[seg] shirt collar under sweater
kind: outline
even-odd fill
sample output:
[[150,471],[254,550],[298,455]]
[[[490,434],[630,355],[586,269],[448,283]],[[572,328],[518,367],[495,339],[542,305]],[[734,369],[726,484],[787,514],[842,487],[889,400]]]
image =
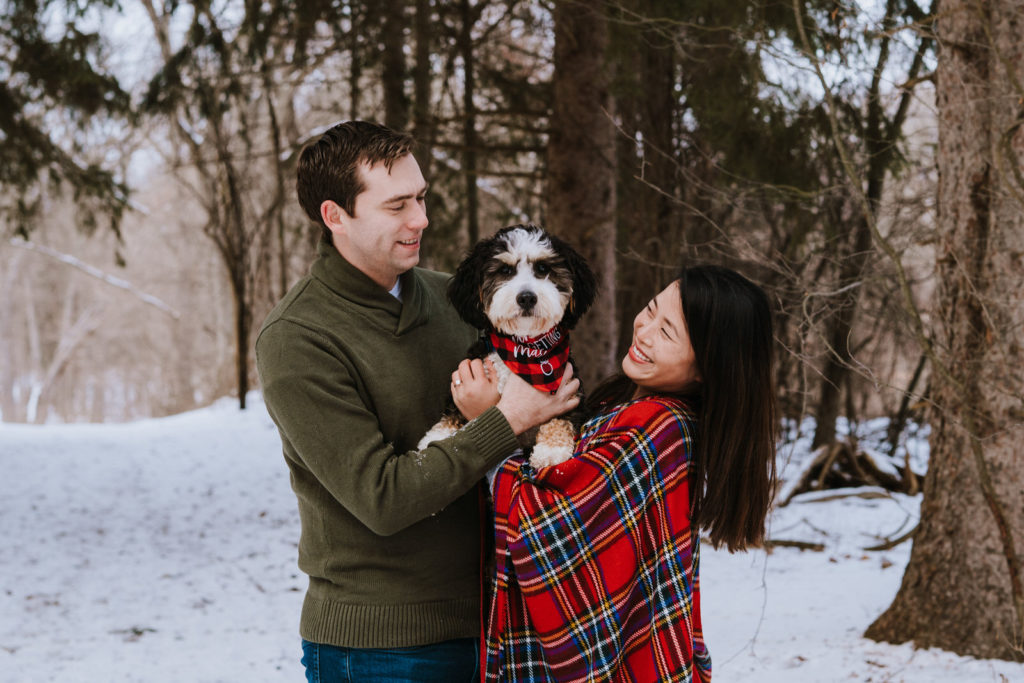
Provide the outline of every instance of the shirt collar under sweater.
[[394,331],[395,335],[401,335],[427,322],[429,311],[418,269],[414,268],[400,275],[402,298],[401,302],[368,276],[346,260],[332,244],[321,241],[317,247],[318,257],[313,263],[311,275],[341,297],[363,307],[381,310],[397,320],[397,325]]

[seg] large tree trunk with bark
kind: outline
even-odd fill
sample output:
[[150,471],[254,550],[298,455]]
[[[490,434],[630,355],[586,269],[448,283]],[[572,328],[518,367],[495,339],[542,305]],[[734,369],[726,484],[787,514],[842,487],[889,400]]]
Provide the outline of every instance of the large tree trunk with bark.
[[405,131],[409,123],[409,100],[404,88],[408,72],[405,55],[405,34],[408,23],[406,12],[406,0],[387,0],[384,4],[384,24],[382,34],[383,48],[383,64],[382,83],[384,94],[385,125],[396,130]]
[[461,24],[457,39],[458,51],[462,61],[463,73],[463,133],[462,170],[465,181],[465,209],[468,244],[475,244],[480,240],[479,202],[477,166],[478,141],[477,136],[477,116],[475,103],[476,89],[474,45],[472,35],[473,27],[479,15],[480,4],[474,7],[470,0],[462,0],[459,4],[459,12]]
[[890,608],[868,629],[867,637],[893,642],[913,641],[918,647],[937,647],[976,657],[1024,660],[1024,592],[1021,568],[1024,557],[1024,459],[1020,456],[1024,435],[1024,347],[1018,338],[1024,323],[1024,185],[1019,166],[1024,153],[1022,92],[1024,8],[1023,0],[952,0],[942,3],[938,12],[939,66],[937,76],[939,119],[939,271],[934,339],[931,462],[925,482],[920,525],[900,591]]
[[415,38],[415,65],[413,73],[414,91],[413,125],[416,142],[415,155],[423,175],[429,183],[431,178],[433,147],[435,126],[432,111],[432,79],[433,75],[431,65],[432,43],[432,13],[430,0],[416,0],[414,28]]
[[598,279],[600,292],[595,304],[579,325],[573,351],[584,387],[593,387],[597,380],[613,372],[617,366],[616,343],[618,324],[615,302],[615,131],[612,119],[612,102],[609,90],[611,64],[607,62],[608,25],[601,0],[565,1],[555,3],[554,100],[548,151],[547,227],[570,243],[588,260]]
[[[675,43],[665,39],[662,26],[636,26],[627,21],[613,24],[614,60],[623,70],[617,76],[615,103],[621,132],[616,141],[619,196],[617,202],[618,232],[626,237],[618,263],[617,304],[627,317],[642,309],[656,292],[677,276],[682,260],[680,255],[686,242],[683,226],[686,213],[678,199],[682,176],[676,140],[680,115],[677,87],[677,55]],[[646,0],[633,3],[640,14],[649,17],[663,16],[667,11],[664,0]],[[617,331],[619,349],[625,349],[631,341],[632,327],[622,323]]]

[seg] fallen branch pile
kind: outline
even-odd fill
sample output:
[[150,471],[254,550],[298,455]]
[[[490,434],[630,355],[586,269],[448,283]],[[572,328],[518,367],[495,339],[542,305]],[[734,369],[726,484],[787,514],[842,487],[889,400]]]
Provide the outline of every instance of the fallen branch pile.
[[906,465],[891,464],[894,471],[887,471],[878,465],[874,457],[858,448],[856,444],[846,441],[838,441],[821,449],[801,475],[797,484],[790,489],[785,499],[780,502],[780,506],[786,506],[795,496],[805,493],[825,490],[864,487],[879,487],[889,491],[914,494],[918,488],[918,475]]

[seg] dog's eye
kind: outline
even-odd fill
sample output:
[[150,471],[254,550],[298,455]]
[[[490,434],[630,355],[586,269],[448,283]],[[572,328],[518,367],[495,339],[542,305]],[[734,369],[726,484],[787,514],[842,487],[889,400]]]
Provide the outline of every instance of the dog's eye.
[[551,269],[549,265],[545,263],[538,263],[534,265],[534,270],[536,274],[541,276],[546,275],[550,273]]
[[503,264],[503,265],[499,267],[498,272],[501,275],[511,275],[515,272],[512,266],[507,264]]

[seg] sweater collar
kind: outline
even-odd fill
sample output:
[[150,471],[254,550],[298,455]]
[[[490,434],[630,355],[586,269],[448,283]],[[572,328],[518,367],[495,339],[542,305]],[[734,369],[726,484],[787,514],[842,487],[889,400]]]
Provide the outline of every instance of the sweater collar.
[[417,267],[400,275],[402,296],[402,302],[349,262],[329,243],[322,241],[317,246],[318,257],[313,263],[311,274],[339,296],[363,307],[380,310],[395,319],[395,334],[400,335],[426,322],[427,318],[423,287]]

